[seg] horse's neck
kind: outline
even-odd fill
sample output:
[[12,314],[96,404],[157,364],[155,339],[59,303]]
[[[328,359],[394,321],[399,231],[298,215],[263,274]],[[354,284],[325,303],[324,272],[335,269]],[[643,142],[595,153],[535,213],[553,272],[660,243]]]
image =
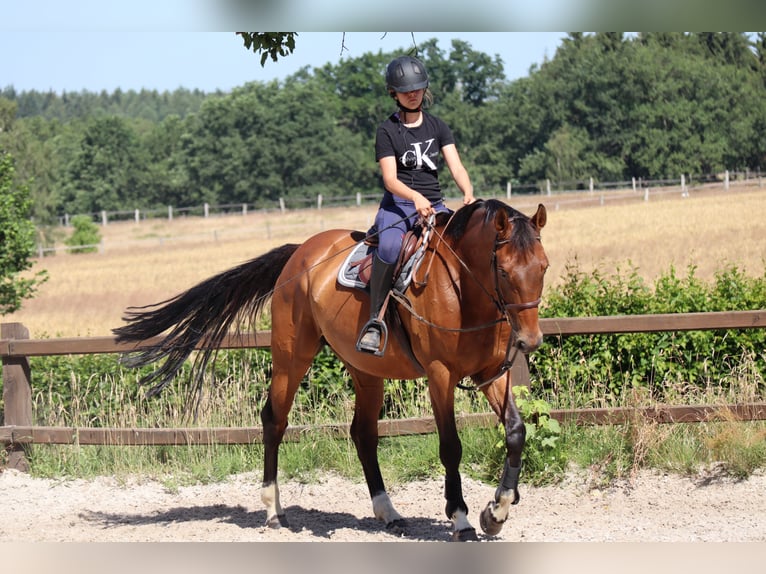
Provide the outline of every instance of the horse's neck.
[[454,294],[459,304],[463,314],[470,312],[472,316],[486,320],[499,317],[499,312],[494,300],[495,294],[494,279],[491,273],[491,262],[488,257],[486,263],[477,263],[457,245],[447,243],[436,250],[443,255],[436,257],[442,264],[443,272],[450,278],[450,282],[455,285]]

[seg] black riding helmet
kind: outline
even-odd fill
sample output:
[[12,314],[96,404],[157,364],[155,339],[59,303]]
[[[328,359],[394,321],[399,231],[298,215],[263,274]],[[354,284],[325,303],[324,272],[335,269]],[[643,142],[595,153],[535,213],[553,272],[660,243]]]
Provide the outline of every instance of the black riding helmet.
[[429,84],[428,74],[422,62],[414,57],[408,56],[401,56],[391,61],[386,68],[386,84],[389,92],[409,92],[427,88]]

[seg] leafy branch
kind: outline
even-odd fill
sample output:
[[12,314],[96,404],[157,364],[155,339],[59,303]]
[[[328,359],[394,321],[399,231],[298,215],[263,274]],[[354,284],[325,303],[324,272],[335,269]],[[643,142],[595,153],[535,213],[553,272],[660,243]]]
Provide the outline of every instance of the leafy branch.
[[281,57],[289,56],[294,51],[296,32],[236,32],[236,34],[242,37],[245,48],[261,55],[260,62],[263,67],[269,56],[275,62]]

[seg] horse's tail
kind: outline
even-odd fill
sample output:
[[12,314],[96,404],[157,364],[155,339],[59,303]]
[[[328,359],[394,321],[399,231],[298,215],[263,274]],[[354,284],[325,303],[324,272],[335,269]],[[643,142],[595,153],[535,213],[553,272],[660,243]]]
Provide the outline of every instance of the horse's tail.
[[113,329],[117,342],[141,342],[170,330],[158,344],[143,347],[128,356],[124,362],[132,367],[144,366],[165,359],[159,368],[141,379],[141,384],[153,384],[147,394],[156,395],[171,382],[191,353],[204,341],[201,351],[194,363],[195,381],[193,394],[198,395],[206,365],[214,358],[219,345],[232,326],[239,329],[243,324],[254,327],[256,318],[273,293],[280,273],[297,248],[297,244],[286,244],[240,265],[216,275],[165,301],[141,307],[129,307],[124,317],[126,325]]

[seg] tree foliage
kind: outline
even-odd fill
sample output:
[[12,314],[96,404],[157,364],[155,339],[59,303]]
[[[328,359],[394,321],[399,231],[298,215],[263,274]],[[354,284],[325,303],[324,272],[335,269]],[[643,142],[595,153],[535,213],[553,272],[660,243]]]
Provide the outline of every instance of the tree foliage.
[[[0,147],[16,156],[19,177],[30,183],[34,220],[50,223],[65,214],[188,206],[244,203],[267,208],[280,198],[294,203],[321,193],[326,198],[380,194],[380,179],[373,152],[376,126],[396,109],[385,89],[383,77],[386,62],[405,51],[367,53],[313,69],[305,67],[283,81],[251,82],[225,93],[133,91],[64,93],[16,92],[11,86],[0,91]],[[504,192],[508,181],[539,185],[547,179],[558,189],[575,180],[618,181],[704,175],[729,170],[760,170],[766,156],[766,38],[763,34],[654,32],[626,35],[618,33],[568,34],[552,59],[532,68],[527,76],[510,82],[504,78],[501,58],[474,50],[467,42],[455,40],[446,48],[433,39],[421,41],[414,51],[428,66],[435,101],[430,111],[449,122],[479,197]],[[273,59],[289,57],[298,39],[295,33],[240,33],[248,48]],[[454,191],[445,177],[448,194]]]
[[33,296],[37,288],[47,277],[45,272],[39,272],[31,277],[24,277],[20,275],[32,266],[31,257],[34,247],[35,228],[29,218],[30,212],[29,188],[20,184],[15,180],[15,171],[11,155],[0,151],[0,316],[12,313],[21,308],[22,301]]

